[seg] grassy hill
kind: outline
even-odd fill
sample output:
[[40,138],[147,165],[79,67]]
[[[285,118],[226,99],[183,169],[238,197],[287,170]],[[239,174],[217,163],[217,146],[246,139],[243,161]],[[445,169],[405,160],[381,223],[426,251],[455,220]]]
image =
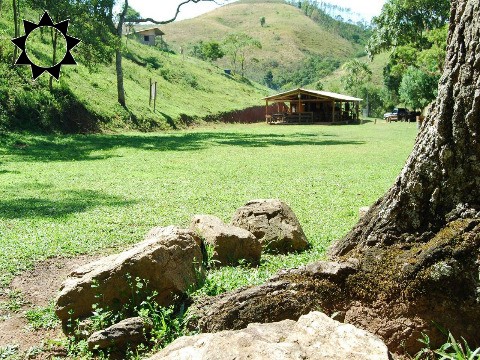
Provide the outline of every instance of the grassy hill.
[[[11,66],[13,47],[9,39],[14,38],[12,12],[8,4],[3,4],[2,15],[0,19],[0,129],[21,129],[47,131],[65,131],[70,132],[121,129],[136,129],[145,130],[164,129],[181,126],[185,122],[224,112],[263,104],[261,99],[269,91],[264,87],[241,78],[228,76],[218,67],[194,58],[164,52],[157,48],[145,46],[129,39],[125,48],[123,60],[127,110],[117,104],[116,75],[113,63],[108,66],[99,66],[91,73],[84,64],[63,67],[59,83],[54,81],[53,92],[48,90],[48,74],[44,74],[33,83],[29,66]],[[149,87],[150,79],[157,82],[158,93],[155,113],[149,103]],[[29,44],[32,52],[49,51],[42,43]],[[34,22],[38,15],[25,10],[22,15]],[[72,52],[75,57],[75,48]]]
[[[337,60],[341,63],[361,53],[364,47],[360,44],[344,39],[339,33],[327,28],[326,24],[317,23],[309,17],[301,10],[280,0],[242,0],[219,8],[196,18],[172,23],[162,27],[166,34],[163,39],[177,52],[181,47],[187,50],[200,41],[217,41],[222,42],[228,34],[240,32],[245,33],[260,41],[262,45],[262,49],[251,49],[250,60],[257,58],[258,62],[251,62],[246,74],[257,81],[261,81],[266,72],[270,69],[276,78],[297,68],[309,57],[314,56]],[[220,66],[229,66],[227,57],[219,61]],[[260,17],[265,17],[266,24],[263,28],[260,23]]]

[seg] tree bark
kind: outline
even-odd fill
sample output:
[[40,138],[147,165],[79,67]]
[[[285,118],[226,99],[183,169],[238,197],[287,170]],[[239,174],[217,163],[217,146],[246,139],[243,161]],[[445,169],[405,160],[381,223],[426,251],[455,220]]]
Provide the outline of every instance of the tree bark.
[[445,225],[450,214],[458,208],[467,207],[477,207],[480,202],[480,46],[480,6],[478,0],[458,0],[452,4],[446,61],[443,75],[439,83],[438,97],[421,129],[412,153],[402,171],[389,191],[374,204],[369,212],[350,232],[346,237],[334,245],[331,250],[331,256],[344,256],[355,248],[359,251],[366,247],[388,245],[400,241],[407,241],[411,234],[431,234]]
[[119,21],[116,28],[117,44],[115,53],[116,57],[115,64],[116,68],[117,86],[117,98],[118,102],[122,107],[126,108],[126,103],[124,85],[123,77],[122,56],[122,44],[121,44],[124,20],[127,12],[128,6],[128,0],[126,0],[124,6],[123,10],[119,16]]

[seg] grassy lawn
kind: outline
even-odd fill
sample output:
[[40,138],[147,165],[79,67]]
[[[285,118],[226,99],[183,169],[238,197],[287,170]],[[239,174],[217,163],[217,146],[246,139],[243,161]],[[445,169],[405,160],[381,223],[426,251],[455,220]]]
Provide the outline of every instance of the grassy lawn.
[[357,221],[359,207],[371,204],[392,184],[411,150],[416,133],[416,125],[405,123],[387,124],[380,122],[346,126],[303,126],[223,125],[176,132],[147,134],[137,133],[100,135],[46,136],[19,134],[0,134],[0,271],[1,285],[6,286],[14,274],[29,267],[36,261],[55,256],[72,256],[82,253],[103,253],[113,248],[117,251],[141,240],[151,227],[174,224],[187,227],[193,214],[213,214],[228,222],[235,210],[249,200],[257,198],[279,198],[287,202],[297,215],[309,240],[313,245],[312,249],[302,254],[281,256],[264,256],[260,267],[255,270],[225,268],[209,274],[211,282],[226,290],[249,283],[258,283],[281,268],[295,266],[323,258],[330,243],[344,235]]

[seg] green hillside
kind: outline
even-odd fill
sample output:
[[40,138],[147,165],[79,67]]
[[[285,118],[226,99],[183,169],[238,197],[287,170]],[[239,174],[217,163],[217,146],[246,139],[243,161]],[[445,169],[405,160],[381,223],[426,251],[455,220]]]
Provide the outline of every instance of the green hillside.
[[[367,56],[360,58],[361,61],[367,63],[372,73],[371,85],[381,88],[383,87],[383,70],[386,65],[388,61],[389,54],[386,52],[375,56],[371,62]],[[339,68],[332,73],[322,79],[321,81],[325,89],[335,92],[339,92],[343,91],[341,82],[341,78],[345,75],[345,71],[341,68]],[[313,87],[315,84],[311,83],[306,87]]]
[[[164,39],[176,52],[182,47],[187,50],[200,41],[217,41],[222,42],[229,33],[245,33],[260,41],[262,49],[252,49],[249,57],[259,62],[251,61],[246,74],[257,81],[261,81],[266,72],[270,69],[276,78],[296,69],[309,57],[316,56],[326,59],[332,59],[337,60],[341,63],[348,59],[352,58],[363,51],[364,46],[343,38],[340,34],[313,20],[300,9],[280,0],[261,0],[257,1],[243,0],[219,8],[196,18],[172,23],[162,27],[165,33]],[[221,66],[229,66],[228,57],[218,60]],[[265,17],[265,27],[260,26],[260,17]]]
[[[267,93],[267,88],[240,78],[225,75],[222,69],[203,61],[193,58],[164,52],[157,48],[145,46],[129,39],[124,49],[123,63],[127,110],[117,104],[115,65],[99,66],[92,72],[80,62],[78,66],[63,66],[59,83],[53,80],[53,91],[49,91],[48,86],[49,75],[45,73],[35,82],[31,81],[30,66],[11,66],[14,45],[9,40],[14,37],[12,12],[8,5],[4,3],[0,20],[0,129],[22,129],[44,131],[64,131],[68,132],[97,131],[119,129],[131,129],[148,130],[174,128],[197,119],[224,112],[262,104],[261,98]],[[150,79],[157,82],[158,92],[155,113],[149,103],[149,87]],[[32,52],[48,51],[44,43],[33,44]],[[38,15],[25,10],[23,15],[28,19],[36,19]],[[72,52],[75,57],[75,48]]]

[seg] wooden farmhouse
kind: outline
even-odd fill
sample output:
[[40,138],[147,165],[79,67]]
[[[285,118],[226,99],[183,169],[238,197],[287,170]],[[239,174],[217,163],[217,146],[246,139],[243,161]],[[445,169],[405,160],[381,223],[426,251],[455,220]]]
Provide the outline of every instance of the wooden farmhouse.
[[360,119],[360,111],[359,107],[362,99],[336,93],[299,88],[293,90],[281,93],[264,98],[266,102],[266,119],[267,123],[277,124],[284,123],[323,123],[327,124],[340,123],[346,123]]
[[140,43],[151,46],[155,46],[156,40],[157,35],[161,37],[165,34],[159,28],[155,27],[151,28],[139,30],[134,32],[134,33]]

